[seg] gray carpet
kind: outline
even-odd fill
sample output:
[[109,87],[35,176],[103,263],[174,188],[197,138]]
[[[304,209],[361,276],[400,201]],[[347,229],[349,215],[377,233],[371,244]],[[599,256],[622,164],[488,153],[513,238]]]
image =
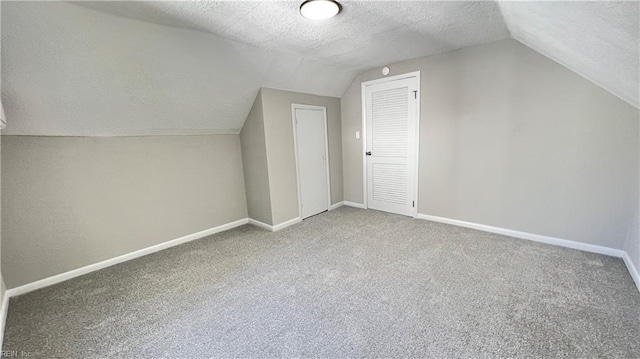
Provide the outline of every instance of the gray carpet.
[[10,300],[4,350],[27,351],[34,357],[117,358],[284,357],[422,357],[447,358],[544,357],[601,357],[640,358],[640,294],[620,259],[384,213],[343,207],[275,233],[248,225],[109,268]]

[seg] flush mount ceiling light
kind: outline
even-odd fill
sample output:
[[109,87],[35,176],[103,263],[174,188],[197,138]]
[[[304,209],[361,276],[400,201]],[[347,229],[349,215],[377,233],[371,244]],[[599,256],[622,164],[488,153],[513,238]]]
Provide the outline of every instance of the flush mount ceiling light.
[[338,2],[331,0],[307,0],[301,4],[300,9],[300,14],[304,17],[311,20],[323,20],[328,19],[335,16],[340,12],[341,8],[340,4]]

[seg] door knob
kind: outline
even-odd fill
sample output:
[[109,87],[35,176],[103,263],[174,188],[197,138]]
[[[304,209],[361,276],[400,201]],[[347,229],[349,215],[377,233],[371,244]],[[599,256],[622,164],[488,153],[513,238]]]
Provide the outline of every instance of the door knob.
[[371,156],[371,154],[372,156],[371,151],[367,151],[366,154],[367,156]]

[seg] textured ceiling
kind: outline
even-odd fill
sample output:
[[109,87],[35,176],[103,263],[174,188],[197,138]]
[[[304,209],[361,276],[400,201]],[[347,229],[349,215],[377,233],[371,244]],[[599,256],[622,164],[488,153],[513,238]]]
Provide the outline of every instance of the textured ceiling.
[[416,1],[342,1],[343,11],[337,18],[322,22],[305,21],[298,13],[299,1],[83,1],[70,3],[50,2],[2,2],[2,96],[9,121],[6,133],[56,135],[138,135],[142,134],[232,132],[241,128],[257,91],[261,86],[340,97],[358,72],[385,64],[512,37],[554,59],[637,107],[638,103],[638,3],[576,2],[572,3]]
[[265,86],[339,97],[352,80],[355,73],[312,58],[289,52],[280,52],[232,41],[207,33],[156,25],[106,14],[63,2],[2,2],[2,98],[8,121],[4,134],[103,136],[170,134],[194,134],[239,132],[260,86]]
[[610,1],[588,2],[501,2],[500,6],[512,37],[524,44],[562,64],[633,105],[639,108],[640,68],[639,49],[640,2],[634,1]]
[[639,1],[575,1],[571,2],[539,1],[474,2],[466,1],[342,1],[344,11],[336,19],[326,22],[310,22],[297,15],[299,1],[245,2],[216,2],[206,1],[184,2],[90,2],[78,2],[78,4],[117,15],[170,26],[201,30],[237,41],[275,50],[287,49],[305,56],[323,60],[340,67],[358,72],[387,63],[511,37],[564,65],[635,106],[639,107],[639,32]]
[[262,2],[230,1],[127,1],[123,2],[83,1],[74,4],[117,15],[164,25],[205,31],[235,41],[277,51],[293,52],[314,59],[323,60],[346,69],[361,71],[382,64],[443,51],[508,38],[509,34],[497,3],[491,2],[415,1],[342,1],[343,10],[339,16],[328,21],[317,22],[306,20],[298,14],[300,1],[266,1]]

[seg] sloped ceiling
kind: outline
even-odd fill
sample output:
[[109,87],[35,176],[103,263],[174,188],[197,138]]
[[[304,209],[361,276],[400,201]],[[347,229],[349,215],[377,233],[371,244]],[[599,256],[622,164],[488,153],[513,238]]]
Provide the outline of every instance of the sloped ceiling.
[[358,72],[402,60],[513,37],[570,68],[637,107],[638,103],[638,4],[634,2],[620,3],[531,3],[400,1],[342,1],[343,12],[332,20],[321,22],[306,21],[298,15],[299,1],[243,2],[239,1],[84,1],[71,3],[51,2],[2,2],[2,97],[10,124],[3,133],[50,135],[128,135],[236,132],[241,128],[257,91],[261,86],[340,97]]
[[569,68],[636,107],[639,107],[640,67],[639,50],[640,46],[639,33],[640,35],[639,1],[606,1],[590,2],[581,2],[501,2],[500,7],[512,37],[524,44]]
[[170,1],[166,2],[150,1],[122,2],[84,1],[75,4],[116,15],[164,25],[205,31],[231,40],[275,51],[292,52],[350,70],[361,71],[382,64],[450,49],[495,41],[509,36],[497,3],[481,2],[342,1],[343,9],[339,17],[322,22],[307,21],[298,14],[300,1],[196,1],[188,2]]

